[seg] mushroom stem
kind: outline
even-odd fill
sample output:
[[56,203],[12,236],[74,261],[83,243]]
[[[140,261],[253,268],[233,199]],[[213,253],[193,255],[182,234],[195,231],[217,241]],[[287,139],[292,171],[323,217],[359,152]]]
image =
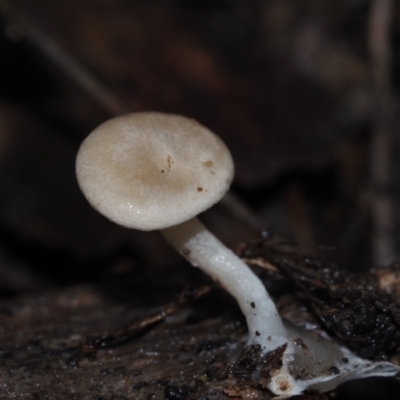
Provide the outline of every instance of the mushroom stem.
[[314,332],[290,325],[284,326],[276,308],[264,286],[258,278],[243,261],[227,248],[195,217],[187,221],[161,231],[168,242],[192,264],[200,268],[215,280],[221,283],[228,292],[234,296],[246,318],[249,331],[248,344],[261,344],[264,354],[286,344],[287,346],[282,357],[282,366],[273,372],[266,387],[282,399],[301,394],[305,389],[310,388],[323,392],[334,389],[341,383],[352,379],[371,376],[394,376],[400,369],[389,362],[373,362],[359,358],[330,339],[318,335]]
[[276,308],[273,302],[261,281],[242,260],[238,257],[221,242],[195,217],[183,223],[161,230],[163,235],[171,245],[193,265],[197,266],[222,285],[237,301],[246,318],[249,331],[249,344],[260,344],[264,347],[264,351],[270,351],[287,342],[289,337],[289,333],[284,326]]

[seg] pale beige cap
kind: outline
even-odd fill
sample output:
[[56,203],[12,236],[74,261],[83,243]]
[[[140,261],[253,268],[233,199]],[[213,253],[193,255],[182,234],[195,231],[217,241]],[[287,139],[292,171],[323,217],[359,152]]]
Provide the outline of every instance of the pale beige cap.
[[180,116],[153,112],[143,112],[125,115],[107,121],[94,130],[82,143],[77,156],[76,169],[79,186],[93,207],[111,220],[126,227],[143,230],[151,230],[162,229],[182,223],[207,209],[220,200],[228,190],[234,175],[234,167],[230,152],[222,141],[209,130],[194,120]]

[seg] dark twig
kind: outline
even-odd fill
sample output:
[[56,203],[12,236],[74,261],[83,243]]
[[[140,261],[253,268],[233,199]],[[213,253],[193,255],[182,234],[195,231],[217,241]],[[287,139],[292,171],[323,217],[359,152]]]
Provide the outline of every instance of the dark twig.
[[164,306],[157,312],[151,315],[147,316],[124,327],[116,329],[109,333],[96,337],[90,339],[80,346],[80,353],[90,358],[94,356],[98,350],[117,346],[142,334],[148,329],[152,327],[156,324],[162,321],[167,317],[175,313],[179,309],[199,299],[211,291],[211,286],[201,286],[201,287],[194,289],[185,288],[178,300]]

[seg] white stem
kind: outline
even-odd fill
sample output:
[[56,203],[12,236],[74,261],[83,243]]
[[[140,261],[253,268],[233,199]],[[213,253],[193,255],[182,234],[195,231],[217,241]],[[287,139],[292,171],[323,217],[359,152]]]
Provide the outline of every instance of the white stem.
[[169,243],[193,265],[197,266],[222,285],[237,301],[246,318],[249,331],[249,344],[257,343],[262,345],[265,351],[270,351],[287,342],[289,337],[288,332],[284,326],[275,306],[264,286],[259,279],[242,260],[226,247],[195,217],[183,223],[163,230],[162,233]]
[[[399,368],[388,362],[374,362],[358,358],[347,349],[339,347],[332,339],[319,336],[315,332],[292,326],[285,328],[274,304],[268,294],[264,286],[244,262],[212,235],[196,217],[179,225],[161,231],[171,245],[195,266],[199,267],[214,279],[222,284],[228,292],[234,296],[246,318],[249,331],[249,344],[260,344],[265,352],[275,350],[278,346],[287,343],[287,348],[283,355],[281,368],[271,373],[270,381],[267,386],[275,395],[282,399],[301,394],[308,387],[322,392],[331,390],[341,383],[352,379],[371,376],[392,376],[399,372]],[[336,367],[338,372],[332,372],[332,367]]]

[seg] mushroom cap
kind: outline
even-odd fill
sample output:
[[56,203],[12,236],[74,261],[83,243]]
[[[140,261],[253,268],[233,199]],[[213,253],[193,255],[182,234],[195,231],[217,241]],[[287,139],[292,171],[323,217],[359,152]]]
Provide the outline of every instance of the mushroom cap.
[[210,207],[221,199],[228,190],[234,176],[234,166],[229,150],[217,136],[194,120],[180,116],[153,112],[140,112],[121,116],[103,123],[86,138],[79,149],[76,162],[76,169],[79,186],[91,205],[102,214],[111,220],[126,227],[143,230],[162,229],[182,223]]

